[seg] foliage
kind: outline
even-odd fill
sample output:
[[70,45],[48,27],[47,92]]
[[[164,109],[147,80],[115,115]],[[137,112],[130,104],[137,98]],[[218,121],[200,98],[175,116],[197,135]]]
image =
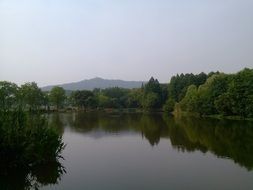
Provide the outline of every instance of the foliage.
[[151,93],[161,94],[161,88],[158,80],[153,78],[154,77],[151,77],[147,84],[144,86],[144,93],[147,94],[153,92]]
[[233,114],[231,109],[232,107],[232,106],[229,94],[228,93],[224,93],[217,97],[218,98],[214,101],[215,107],[220,114],[226,116],[231,115]]
[[[62,140],[62,137],[54,128],[48,127],[47,123],[44,117],[30,112],[25,112],[27,106],[32,110],[38,110],[43,103],[44,95],[35,83],[27,83],[21,86],[21,89],[15,84],[3,81],[4,82],[0,82],[0,159],[0,187],[6,189],[29,189],[31,188],[38,189],[39,184],[45,184],[56,183],[60,176],[65,172],[64,168],[60,163],[58,159],[61,158],[61,152],[65,146]],[[51,177],[47,179],[39,174],[46,165],[50,165],[55,166],[50,171]],[[9,176],[14,174],[17,175],[18,180],[13,183],[8,183]]]
[[109,97],[105,96],[106,95],[99,94],[97,97],[98,102],[98,106],[104,108],[106,108],[110,106],[110,101]]
[[197,87],[194,85],[192,85],[188,87],[186,94],[182,101],[180,102],[180,106],[183,111],[187,111],[189,112],[196,111],[198,106],[197,104],[198,100]]
[[163,97],[162,90],[161,86],[158,80],[151,77],[147,84],[143,87],[143,88],[142,107],[146,110],[154,109],[155,108],[161,108],[163,103],[164,99],[167,99]]
[[14,109],[18,107],[19,103],[18,98],[18,90],[19,90],[17,85],[16,84],[5,81],[0,81],[0,111],[5,111],[10,109]]
[[24,108],[31,110],[45,109],[48,110],[50,104],[56,106],[57,109],[63,106],[77,107],[80,109],[114,108],[118,109],[125,108],[141,108],[145,110],[162,109],[166,112],[172,112],[175,107],[178,114],[181,111],[192,112],[197,115],[205,116],[210,115],[239,116],[245,118],[253,117],[253,69],[245,69],[235,74],[227,74],[216,72],[211,72],[208,74],[203,73],[197,74],[181,74],[172,77],[169,84],[160,84],[158,80],[151,77],[149,81],[140,88],[136,89],[125,89],[117,87],[102,89],[95,89],[92,91],[85,90],[69,92],[65,95],[64,89],[60,87],[54,87],[49,93],[41,92],[36,83],[27,83],[19,87],[15,84],[4,81],[0,81],[0,107],[1,111],[16,110]]
[[41,116],[34,114],[28,115],[21,111],[10,112],[0,113],[0,153],[0,157],[4,160],[1,160],[1,165],[9,166],[28,167],[36,164],[55,159],[59,156],[64,146],[61,138],[54,128],[47,127],[45,120]]
[[[202,84],[204,84],[207,78],[207,74],[206,74],[202,72],[202,73],[195,75],[191,73],[192,74],[183,74],[177,75],[172,77],[168,86],[168,96],[173,99],[177,102],[181,101],[184,97],[189,86],[192,85],[199,86]],[[212,75],[211,73],[210,75]]]
[[76,91],[72,92],[71,97],[73,105],[78,106],[78,107],[83,109],[85,108],[89,108],[94,107],[95,103],[96,104],[95,100],[96,102],[93,92],[87,90],[83,90],[81,91]]
[[43,105],[44,102],[43,101],[44,95],[41,90],[37,85],[35,82],[31,82],[33,83],[26,83],[20,87],[19,91],[19,95],[22,102],[23,107],[29,106],[27,107],[31,110],[38,110],[39,108],[39,106]]
[[[20,110],[21,111],[10,111],[0,112],[0,187],[4,189],[28,189],[32,188],[37,189],[41,185],[56,183],[65,172],[64,168],[59,161],[61,157],[61,152],[65,146],[62,140],[62,137],[54,128],[48,127],[45,118],[36,114],[28,114]],[[13,183],[13,175],[14,179],[15,183]],[[12,178],[12,182],[8,181]]]
[[112,87],[114,88],[109,88],[102,90],[102,95],[109,98],[109,104],[108,102],[107,107],[114,108],[126,108],[127,106],[127,100],[128,92],[129,90],[117,87]]
[[57,109],[61,107],[63,104],[66,97],[65,96],[65,90],[61,87],[56,86],[55,88],[54,86],[50,92],[49,97],[50,102],[57,107]]
[[143,90],[141,89],[132,89],[128,94],[127,101],[126,99],[127,103],[128,104],[126,104],[128,108],[140,108],[142,104],[143,92]]
[[166,102],[163,107],[163,111],[167,113],[170,113],[174,111],[175,103],[176,103],[173,98],[169,98]]
[[234,116],[235,115],[239,115],[243,117],[248,117],[252,116],[253,111],[252,107],[253,107],[252,95],[253,97],[253,69],[247,69],[247,68],[243,70],[234,75],[233,76],[231,82],[229,83],[229,87],[227,92],[229,96],[232,105],[231,110]]
[[153,92],[150,92],[144,96],[144,101],[143,99],[142,105],[145,110],[149,110],[153,108],[156,108],[159,104],[159,98],[158,94]]
[[225,115],[232,115],[244,117],[252,117],[253,109],[253,103],[252,99],[253,95],[253,69],[245,69],[235,74],[224,74],[220,73],[218,74],[214,74],[207,79],[205,83],[201,85],[197,88],[197,86],[190,86],[187,90],[185,97],[180,101],[181,110],[191,112],[195,112],[201,115],[212,115],[216,114]]

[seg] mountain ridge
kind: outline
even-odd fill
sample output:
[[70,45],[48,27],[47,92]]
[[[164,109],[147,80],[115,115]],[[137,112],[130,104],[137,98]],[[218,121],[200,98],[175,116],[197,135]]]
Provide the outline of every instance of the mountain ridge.
[[119,79],[106,79],[99,77],[93,77],[95,78],[81,80],[81,81],[67,83],[55,85],[50,85],[42,87],[41,86],[42,91],[50,91],[53,87],[58,86],[59,86],[65,89],[66,90],[72,90],[70,91],[77,90],[93,90],[94,88],[98,88],[103,89],[113,87],[117,87],[130,89],[135,88],[140,88],[144,83],[145,85],[146,81],[127,81]]

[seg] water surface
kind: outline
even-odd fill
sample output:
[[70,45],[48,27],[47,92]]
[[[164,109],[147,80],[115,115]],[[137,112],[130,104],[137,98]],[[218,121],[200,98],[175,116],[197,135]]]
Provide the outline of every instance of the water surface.
[[[240,121],[232,121],[208,119],[166,117],[158,114],[114,114],[82,113],[64,113],[62,114],[52,114],[48,116],[50,125],[63,134],[63,139],[67,146],[62,153],[64,160],[60,161],[64,167],[66,172],[61,175],[57,176],[57,180],[45,182],[40,185],[40,189],[47,190],[55,189],[64,190],[74,189],[81,190],[85,189],[90,190],[127,190],[131,189],[160,190],[171,189],[175,190],[180,189],[206,189],[239,190],[253,189],[253,129],[252,122]],[[50,167],[49,172],[45,173],[50,180]]]

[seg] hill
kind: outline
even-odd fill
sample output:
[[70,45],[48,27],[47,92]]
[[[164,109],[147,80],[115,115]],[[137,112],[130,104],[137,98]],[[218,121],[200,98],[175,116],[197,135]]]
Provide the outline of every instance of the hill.
[[69,91],[78,90],[92,90],[95,88],[99,88],[103,89],[111,87],[118,87],[130,89],[135,88],[140,88],[143,83],[147,83],[144,81],[133,81],[115,80],[105,79],[97,77],[91,79],[79,81],[79,82],[68,83],[57,85],[53,85],[47,86],[40,88],[44,91],[50,91],[54,86],[58,86],[62,87],[66,90],[71,90]]

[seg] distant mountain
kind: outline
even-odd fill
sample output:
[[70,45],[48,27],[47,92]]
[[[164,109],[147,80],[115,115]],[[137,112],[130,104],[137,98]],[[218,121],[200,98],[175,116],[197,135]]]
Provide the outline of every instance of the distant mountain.
[[70,91],[77,90],[92,90],[95,88],[99,88],[103,89],[111,87],[118,87],[130,89],[135,88],[140,88],[142,84],[143,83],[147,83],[144,81],[133,81],[115,80],[104,79],[97,77],[95,78],[90,79],[86,80],[83,80],[79,82],[67,83],[66,84],[54,85],[47,86],[40,88],[44,91],[50,91],[54,86],[58,86],[62,87],[66,90],[72,90]]

